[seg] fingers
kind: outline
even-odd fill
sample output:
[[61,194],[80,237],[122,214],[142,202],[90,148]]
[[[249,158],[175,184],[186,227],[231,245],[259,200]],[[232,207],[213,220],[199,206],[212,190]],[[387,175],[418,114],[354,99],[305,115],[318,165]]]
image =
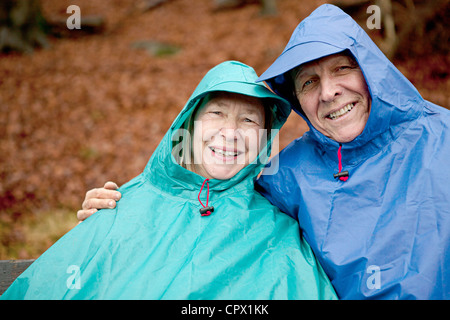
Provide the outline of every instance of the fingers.
[[93,209],[89,210],[79,210],[77,213],[77,218],[79,221],[80,222],[84,221],[85,219],[89,217],[96,212],[97,212],[97,209]]
[[86,194],[85,200],[92,199],[110,199],[118,201],[121,197],[121,193],[117,191],[115,191],[115,189],[97,188],[96,188],[89,190]]
[[94,189],[87,191],[85,199],[82,205],[82,209],[85,210],[96,208],[96,209],[113,208],[115,207],[115,202],[121,199],[121,193],[117,191],[103,188],[94,188]]
[[113,182],[109,181],[105,183],[104,187],[105,189],[116,190],[119,188],[117,184]]
[[116,207],[116,201],[111,199],[88,199],[83,202],[82,208],[84,209],[77,211],[77,216],[78,220],[83,221],[90,216],[95,213],[100,209],[112,209]]
[[82,204],[82,209],[77,212],[77,216],[78,220],[82,221],[89,217],[100,209],[111,209],[116,207],[116,201],[120,200],[121,196],[121,192],[115,191],[118,189],[118,185],[113,182],[109,181],[105,183],[104,188],[95,188],[88,191]]
[[98,209],[110,209],[115,208],[117,202],[113,199],[108,199],[92,198],[90,199],[85,199],[85,200],[82,205],[82,209],[85,210]]

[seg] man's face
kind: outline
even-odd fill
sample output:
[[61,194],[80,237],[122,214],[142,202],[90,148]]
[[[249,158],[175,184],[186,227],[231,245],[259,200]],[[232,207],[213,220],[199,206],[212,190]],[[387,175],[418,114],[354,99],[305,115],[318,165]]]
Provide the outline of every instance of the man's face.
[[342,54],[335,54],[301,65],[295,77],[295,90],[297,98],[305,114],[313,126],[324,135],[336,141],[343,143],[352,141],[363,131],[370,113],[371,98],[363,75],[357,63],[349,56]]

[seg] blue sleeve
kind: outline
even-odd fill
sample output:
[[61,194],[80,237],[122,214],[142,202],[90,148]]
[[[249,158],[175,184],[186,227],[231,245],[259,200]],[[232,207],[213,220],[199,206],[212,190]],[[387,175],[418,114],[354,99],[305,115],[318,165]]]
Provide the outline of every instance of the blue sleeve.
[[[286,173],[279,165],[279,154],[272,159],[255,184],[255,189],[266,198],[274,205],[278,207],[281,211],[298,220],[298,205],[293,204],[291,192],[289,191],[286,177]],[[270,170],[267,168],[273,168]]]

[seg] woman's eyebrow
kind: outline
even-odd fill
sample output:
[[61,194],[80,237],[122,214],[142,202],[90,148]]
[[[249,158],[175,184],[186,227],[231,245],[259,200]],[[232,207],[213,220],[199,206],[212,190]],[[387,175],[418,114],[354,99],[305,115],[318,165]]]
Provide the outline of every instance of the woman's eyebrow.
[[253,109],[248,109],[244,110],[244,112],[245,114],[258,115],[258,116],[261,115],[261,111],[260,113],[258,110],[251,108]]
[[210,104],[210,106],[221,107],[226,107],[227,105],[228,104],[222,101],[214,101],[214,102]]
[[244,112],[243,110],[243,115],[250,116],[254,116],[258,118],[258,119],[262,119],[264,118],[264,114],[258,109],[251,107],[247,107],[249,108],[245,108]]

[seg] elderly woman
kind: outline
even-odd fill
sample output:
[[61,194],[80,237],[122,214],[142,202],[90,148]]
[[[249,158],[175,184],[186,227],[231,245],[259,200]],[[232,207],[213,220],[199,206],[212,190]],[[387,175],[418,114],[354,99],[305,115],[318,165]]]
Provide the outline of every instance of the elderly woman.
[[297,222],[280,211],[254,190],[254,182],[267,160],[274,134],[266,135],[267,129],[279,129],[285,121],[290,111],[289,104],[255,81],[257,77],[253,69],[238,62],[229,61],[216,66],[204,77],[152,156],[144,172],[120,188],[122,197],[115,208],[98,212],[69,232],[48,250],[17,279],[1,298],[10,299],[28,298],[33,299],[336,299],[335,292],[308,245],[300,236]]

